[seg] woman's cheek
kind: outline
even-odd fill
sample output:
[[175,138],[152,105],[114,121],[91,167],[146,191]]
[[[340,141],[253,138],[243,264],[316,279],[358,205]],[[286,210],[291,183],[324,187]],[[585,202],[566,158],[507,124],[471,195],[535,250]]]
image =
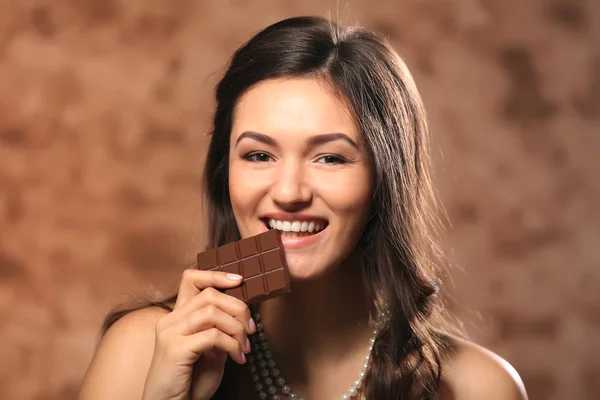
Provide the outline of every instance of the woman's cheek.
[[336,208],[341,211],[356,212],[363,204],[369,201],[371,188],[368,184],[368,177],[361,173],[363,171],[349,171],[342,174],[319,177],[319,179],[315,179],[315,188],[330,205],[332,208]]

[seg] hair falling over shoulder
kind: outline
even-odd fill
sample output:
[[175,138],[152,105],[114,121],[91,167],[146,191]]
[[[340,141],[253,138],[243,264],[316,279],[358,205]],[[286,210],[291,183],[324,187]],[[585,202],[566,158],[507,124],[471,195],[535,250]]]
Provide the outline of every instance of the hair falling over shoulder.
[[[229,141],[236,102],[252,86],[264,80],[287,77],[312,77],[323,80],[344,100],[354,115],[369,153],[375,184],[372,211],[358,244],[368,288],[374,302],[379,310],[389,315],[374,345],[371,364],[365,380],[366,398],[371,399],[395,399],[414,400],[435,398],[441,375],[441,360],[447,349],[436,331],[444,320],[435,269],[442,259],[437,245],[438,211],[431,179],[427,123],[423,105],[413,79],[404,62],[385,40],[373,33],[358,27],[343,28],[326,19],[317,17],[297,17],[281,21],[262,30],[236,51],[232,57],[228,69],[216,88],[216,108],[204,175],[204,189],[208,207],[209,247],[217,247],[240,238],[234,218],[228,190]],[[107,318],[104,329],[125,314],[128,310],[115,313]],[[173,297],[164,301],[145,304],[167,308]]]

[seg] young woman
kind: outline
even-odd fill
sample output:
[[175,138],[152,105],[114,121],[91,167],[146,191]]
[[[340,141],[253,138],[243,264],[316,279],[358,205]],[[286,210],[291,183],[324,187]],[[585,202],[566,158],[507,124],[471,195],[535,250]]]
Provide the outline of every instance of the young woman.
[[304,17],[284,20],[261,31],[237,51],[216,91],[217,105],[205,173],[205,188],[208,204],[209,248],[274,229],[281,231],[292,283],[292,293],[262,303],[251,311],[244,303],[218,290],[238,286],[242,277],[192,269],[184,271],[178,294],[164,302],[113,315],[90,366],[81,393],[81,399],[133,399],[156,400],[179,399],[369,399],[526,400],[525,390],[515,370],[498,356],[474,344],[443,332],[437,285],[433,272],[436,261],[434,196],[431,185],[425,112],[414,82],[404,63],[386,42],[374,34],[358,28],[343,29],[322,18]]

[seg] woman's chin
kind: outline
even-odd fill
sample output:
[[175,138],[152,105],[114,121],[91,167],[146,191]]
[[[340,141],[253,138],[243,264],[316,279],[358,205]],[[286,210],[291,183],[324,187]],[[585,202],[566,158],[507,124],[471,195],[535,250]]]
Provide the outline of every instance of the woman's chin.
[[320,268],[316,267],[314,263],[309,264],[303,262],[297,263],[292,261],[288,261],[288,270],[290,279],[292,282],[297,281],[309,281],[318,278],[324,274],[324,268]]
[[320,262],[315,260],[299,262],[293,259],[288,261],[288,269],[290,281],[295,282],[305,281],[303,282],[311,281],[322,278],[332,272],[332,266],[327,263]]

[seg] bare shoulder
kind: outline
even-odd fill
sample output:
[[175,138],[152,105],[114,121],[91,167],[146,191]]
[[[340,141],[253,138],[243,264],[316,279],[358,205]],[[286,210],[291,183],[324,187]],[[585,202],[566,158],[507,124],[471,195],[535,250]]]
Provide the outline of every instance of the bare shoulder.
[[97,348],[84,379],[79,399],[84,400],[115,398],[141,398],[146,377],[152,358],[154,347],[156,322],[168,312],[157,307],[150,307],[137,310],[125,315],[111,326],[101,340]]
[[450,353],[442,366],[442,378],[440,388],[440,400],[478,400],[482,399],[493,400],[527,400],[526,392],[522,381],[518,373],[508,362],[489,350],[472,342],[452,336],[444,335],[450,347]]

